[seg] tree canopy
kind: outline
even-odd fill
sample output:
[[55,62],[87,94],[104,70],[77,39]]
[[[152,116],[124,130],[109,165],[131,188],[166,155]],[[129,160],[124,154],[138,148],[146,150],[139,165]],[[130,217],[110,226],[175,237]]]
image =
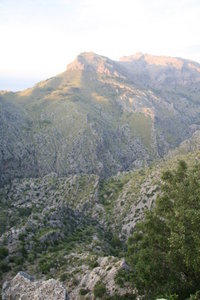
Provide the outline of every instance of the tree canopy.
[[[131,279],[140,294],[144,296],[144,299],[155,299],[162,296],[176,294],[178,299],[187,299],[193,294],[197,294],[200,289],[200,166],[196,165],[190,168],[187,165],[184,161],[180,161],[176,170],[172,171],[166,171],[162,177],[163,182],[161,188],[161,194],[158,198],[153,209],[147,212],[143,220],[138,223],[132,236],[129,238],[127,259],[131,267]],[[200,299],[198,297],[193,299]]]

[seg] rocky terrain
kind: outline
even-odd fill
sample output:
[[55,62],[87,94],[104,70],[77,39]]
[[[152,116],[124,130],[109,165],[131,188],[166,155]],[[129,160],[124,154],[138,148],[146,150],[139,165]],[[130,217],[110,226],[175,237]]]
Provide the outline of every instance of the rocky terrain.
[[59,176],[67,176],[73,174],[98,174],[102,179],[115,174],[120,171],[126,171],[141,167],[166,154],[168,150],[177,146],[185,139],[190,137],[199,127],[199,121],[200,107],[199,103],[200,75],[200,66],[196,63],[175,58],[162,58],[145,55],[141,55],[125,58],[117,62],[93,53],[83,53],[77,57],[75,61],[69,65],[64,73],[39,83],[34,87],[18,93],[1,92],[0,97],[0,181],[1,185],[15,178],[43,176],[55,171]]
[[136,299],[134,287],[121,281],[120,273],[128,274],[129,268],[124,258],[128,239],[138,221],[143,217],[146,210],[154,206],[155,201],[160,192],[161,175],[164,170],[174,167],[179,159],[186,159],[189,165],[199,161],[200,133],[199,129],[200,99],[200,66],[196,63],[177,58],[159,57],[140,54],[124,58],[117,62],[93,53],[83,53],[77,57],[75,61],[69,65],[64,73],[40,83],[34,87],[18,93],[0,92],[0,283],[2,287],[2,299],[53,299]]
[[[96,175],[77,175],[60,178],[55,172],[40,178],[17,179],[0,189],[1,234],[0,243],[0,254],[2,258],[1,266],[1,280],[9,282],[16,273],[23,270],[44,280],[50,278],[59,279],[68,292],[69,299],[93,299],[95,286],[101,283],[105,289],[107,296],[120,297],[129,293],[134,294],[132,287],[123,284],[118,277],[118,272],[128,272],[129,268],[123,258],[128,236],[133,232],[135,225],[143,216],[145,210],[151,208],[159,192],[160,180],[161,173],[168,168],[173,168],[179,159],[185,159],[189,164],[200,160],[198,149],[200,133],[196,132],[190,141],[186,141],[164,160],[156,163],[151,166],[135,171],[121,173],[103,181]],[[192,152],[188,149],[187,144],[193,145]],[[7,253],[1,255],[2,249],[7,249]]]
[[162,90],[168,88],[177,90],[183,87],[184,92],[189,92],[195,88],[197,88],[200,81],[200,77],[199,75],[200,69],[200,65],[196,62],[183,59],[179,58],[162,56],[156,56],[148,54],[141,53],[137,53],[134,55],[120,58],[120,63],[128,69],[132,77],[137,84],[142,86],[157,89],[162,88]]
[[11,299],[29,299],[40,300],[44,299],[55,300],[66,300],[68,299],[66,291],[59,282],[53,279],[51,279],[47,281],[34,281],[28,274],[21,272],[20,272],[9,282],[5,282],[2,289],[2,300]]

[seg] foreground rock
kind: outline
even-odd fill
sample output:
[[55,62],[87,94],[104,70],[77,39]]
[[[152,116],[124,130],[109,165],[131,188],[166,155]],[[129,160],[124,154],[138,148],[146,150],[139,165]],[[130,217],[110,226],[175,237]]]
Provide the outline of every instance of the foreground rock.
[[52,279],[45,281],[34,281],[32,277],[30,277],[27,273],[21,272],[19,272],[11,281],[7,281],[3,284],[2,293],[2,300],[16,299],[27,300],[46,300],[44,299],[53,300],[67,300],[68,298],[67,293],[65,289],[59,281]]
[[97,266],[92,269],[87,269],[83,265],[82,268],[83,272],[80,277],[79,274],[76,279],[79,283],[70,293],[69,287],[69,292],[70,300],[82,299],[81,295],[86,295],[88,299],[96,299],[94,294],[94,290],[96,285],[100,284],[105,287],[105,295],[109,297],[115,296],[116,297],[124,296],[127,294],[134,294],[134,290],[127,284],[121,287],[116,283],[115,278],[119,270],[128,270],[128,266],[124,260],[124,259],[119,260],[115,257],[112,256],[108,257],[99,257],[97,261]]

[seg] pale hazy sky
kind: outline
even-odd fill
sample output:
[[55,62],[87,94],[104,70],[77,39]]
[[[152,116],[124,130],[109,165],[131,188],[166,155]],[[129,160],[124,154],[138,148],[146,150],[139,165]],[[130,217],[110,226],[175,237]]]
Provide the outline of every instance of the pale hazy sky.
[[65,70],[66,64],[73,60],[79,52],[91,51],[116,59],[122,56],[142,52],[160,55],[167,55],[188,58],[200,62],[200,0],[39,0],[0,0],[0,89],[11,89],[15,90],[27,87],[35,82],[55,75]]

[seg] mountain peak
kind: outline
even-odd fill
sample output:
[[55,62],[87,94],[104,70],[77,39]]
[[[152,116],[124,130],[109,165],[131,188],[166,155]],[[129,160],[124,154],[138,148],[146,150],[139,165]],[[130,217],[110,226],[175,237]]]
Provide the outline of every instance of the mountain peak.
[[105,57],[99,55],[93,52],[83,52],[78,55],[73,62],[67,65],[67,70],[83,70],[87,68],[87,70],[89,66],[91,67],[92,65],[95,69],[101,62],[101,64],[105,63],[108,59]]
[[117,76],[120,76],[121,68],[117,62],[110,59],[104,56],[99,55],[93,52],[84,52],[80,54],[79,54],[73,62],[67,65],[67,70],[92,71],[96,72],[96,73],[109,75],[113,74]]
[[95,59],[101,58],[104,56],[99,55],[94,52],[90,51],[91,52],[84,52],[80,53],[77,57],[81,58],[81,57],[89,61],[93,61]]

